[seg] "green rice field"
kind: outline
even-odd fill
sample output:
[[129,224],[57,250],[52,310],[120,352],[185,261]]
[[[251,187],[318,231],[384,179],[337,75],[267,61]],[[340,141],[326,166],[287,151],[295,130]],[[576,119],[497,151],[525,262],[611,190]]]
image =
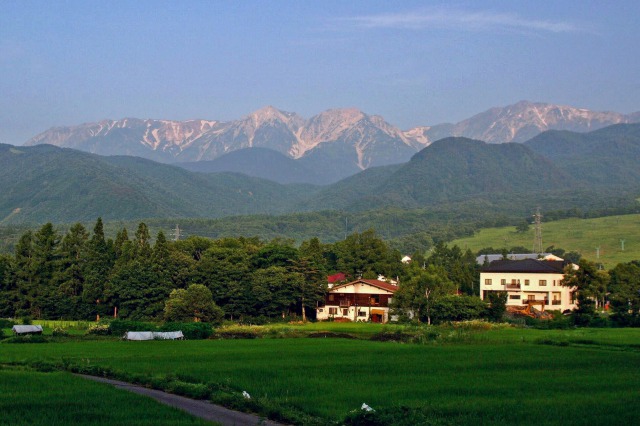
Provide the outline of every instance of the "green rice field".
[[65,372],[44,373],[4,367],[0,369],[0,426],[29,425],[114,425],[205,425],[210,423],[195,418],[178,410],[165,406],[145,397],[118,390],[108,385],[88,381]]
[[[640,329],[533,330],[510,327],[493,327],[486,329],[440,328],[438,340],[421,344],[409,344],[365,340],[373,330],[393,330],[392,326],[361,325],[359,339],[313,338],[273,338],[234,340],[125,342],[112,340],[82,341],[72,338],[55,344],[0,344],[0,365],[31,365],[46,362],[68,365],[97,366],[117,375],[151,383],[172,378],[213,389],[224,389],[239,396],[245,390],[257,401],[276,410],[303,413],[316,424],[338,424],[365,402],[379,412],[421,412],[420,424],[635,424],[640,420]],[[317,329],[358,331],[358,324],[324,324],[311,325]],[[397,424],[412,424],[406,417],[397,419]],[[40,394],[52,392],[45,386]],[[290,330],[307,326],[289,326]]]

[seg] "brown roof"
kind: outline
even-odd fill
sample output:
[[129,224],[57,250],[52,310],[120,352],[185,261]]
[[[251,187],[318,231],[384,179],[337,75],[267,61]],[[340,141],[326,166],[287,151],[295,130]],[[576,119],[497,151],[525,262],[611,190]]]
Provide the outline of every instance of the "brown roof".
[[349,285],[353,285],[359,283],[364,283],[384,290],[392,292],[392,293],[398,290],[398,286],[391,284],[387,282],[374,279],[360,279],[347,283],[338,285],[329,290],[331,291],[337,288],[344,287]]

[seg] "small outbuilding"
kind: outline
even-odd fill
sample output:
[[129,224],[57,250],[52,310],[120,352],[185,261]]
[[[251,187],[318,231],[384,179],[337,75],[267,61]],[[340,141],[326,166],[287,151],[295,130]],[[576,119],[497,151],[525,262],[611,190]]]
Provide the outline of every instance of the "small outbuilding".
[[42,326],[40,325],[14,325],[12,328],[13,333],[16,335],[42,334],[43,330]]

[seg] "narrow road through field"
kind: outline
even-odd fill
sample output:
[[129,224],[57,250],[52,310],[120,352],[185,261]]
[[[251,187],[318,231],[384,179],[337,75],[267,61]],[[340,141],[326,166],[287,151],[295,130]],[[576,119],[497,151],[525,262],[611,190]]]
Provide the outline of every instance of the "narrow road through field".
[[202,400],[196,400],[164,392],[135,385],[125,382],[87,375],[76,374],[77,376],[94,381],[110,384],[118,388],[146,396],[150,397],[166,405],[180,409],[202,419],[219,423],[225,426],[252,426],[256,425],[275,426],[281,426],[280,424],[259,417],[255,415],[234,411],[212,403]]

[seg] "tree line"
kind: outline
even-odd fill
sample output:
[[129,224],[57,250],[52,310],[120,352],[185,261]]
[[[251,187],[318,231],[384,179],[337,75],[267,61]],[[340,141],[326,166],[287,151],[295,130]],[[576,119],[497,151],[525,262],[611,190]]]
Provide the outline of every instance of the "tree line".
[[[325,244],[315,237],[296,245],[292,240],[276,238],[266,242],[257,237],[229,237],[214,239],[194,236],[178,241],[169,241],[161,230],[152,240],[147,224],[139,223],[133,236],[123,227],[113,239],[105,237],[102,219],[98,219],[91,233],[79,222],[62,235],[50,222],[37,230],[24,232],[17,242],[13,255],[0,255],[0,317],[47,319],[90,319],[112,317],[134,320],[210,320],[223,317],[233,320],[266,320],[285,317],[312,318],[318,303],[323,301],[327,288],[326,276],[341,271],[350,280],[360,277],[374,279],[381,275],[398,280],[399,287],[391,307],[402,319],[427,322],[485,317],[499,320],[504,312],[504,295],[498,295],[487,304],[478,298],[479,270],[475,253],[439,242],[432,247],[427,256],[416,250],[409,265],[401,262],[402,253],[392,248],[372,230],[351,234],[341,241]],[[596,309],[608,306],[620,325],[640,325],[640,261],[621,264],[608,272],[583,259],[578,270],[567,270],[566,285],[578,287],[580,306],[574,317],[585,326],[597,318]]]
[[[312,238],[296,246],[292,240],[278,239],[267,241],[245,237],[212,239],[194,236],[178,241],[169,241],[161,230],[153,240],[146,224],[141,222],[132,236],[125,227],[112,239],[105,238],[102,219],[98,219],[91,233],[81,224],[75,224],[63,235],[49,222],[36,231],[25,231],[16,244],[13,255],[0,255],[0,317],[27,317],[39,319],[90,319],[116,316],[123,319],[142,320],[160,320],[169,312],[184,310],[184,300],[196,300],[206,298],[209,291],[213,301],[229,319],[294,316],[302,317],[313,316],[318,302],[323,300],[327,287],[326,275],[342,271],[350,278],[377,278],[379,274],[404,280],[408,277],[408,270],[401,262],[401,252],[391,249],[373,230],[351,234],[341,241],[323,245],[318,238]],[[452,272],[460,276],[454,279],[463,290],[472,293],[474,288],[474,271]],[[435,250],[442,258],[439,262],[447,264],[464,255],[459,249],[451,250],[441,245]],[[418,263],[427,263],[423,255],[415,254]],[[469,251],[466,261],[471,262],[473,256]]]

